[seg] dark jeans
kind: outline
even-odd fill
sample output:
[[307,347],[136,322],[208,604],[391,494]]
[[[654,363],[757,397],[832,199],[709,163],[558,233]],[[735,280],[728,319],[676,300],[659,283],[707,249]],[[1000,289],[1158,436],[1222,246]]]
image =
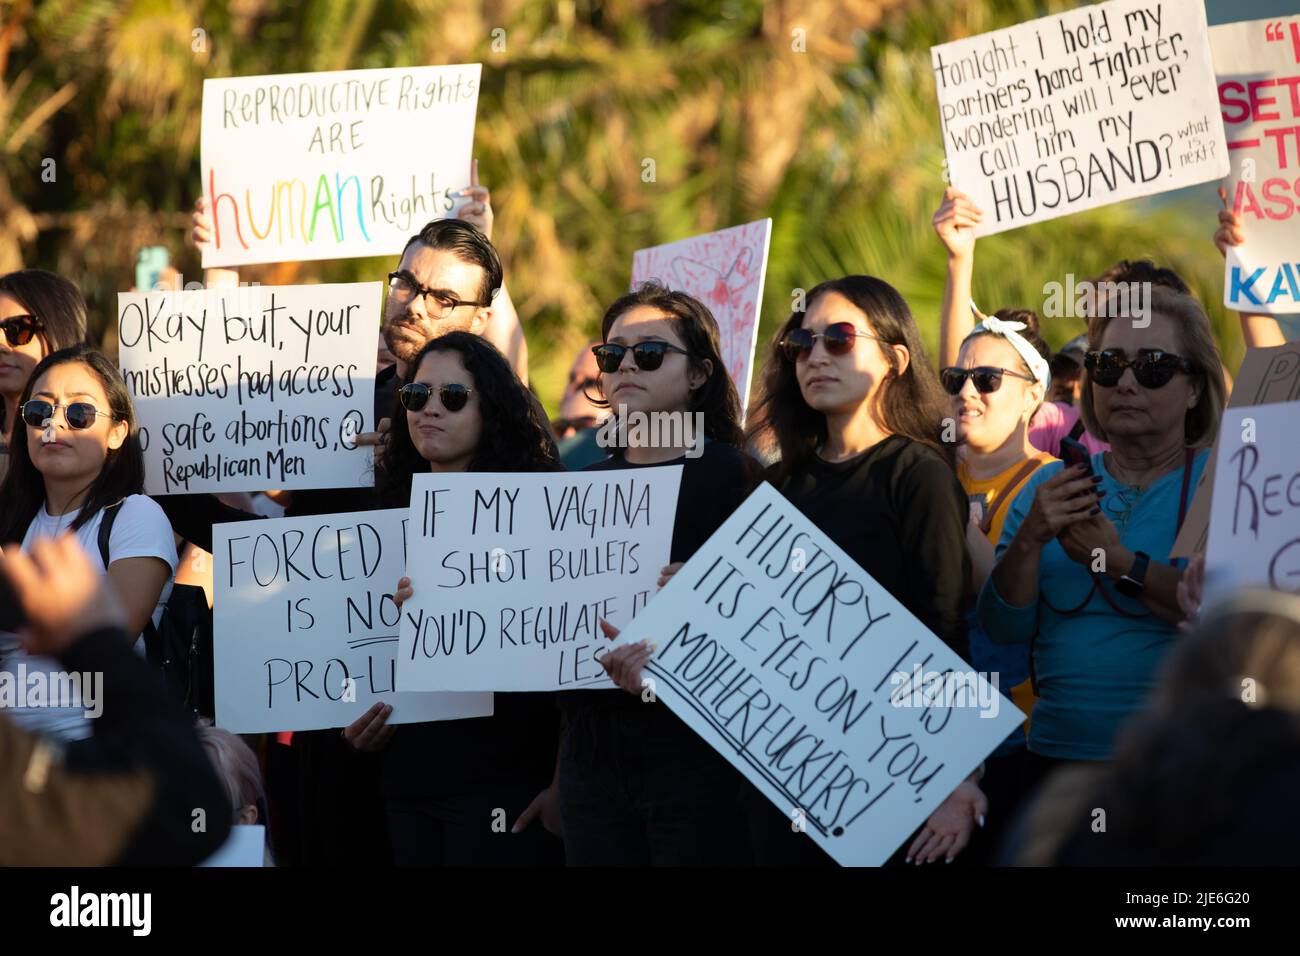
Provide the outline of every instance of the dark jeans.
[[735,802],[742,779],[736,770],[658,702],[626,707],[598,707],[570,717],[561,749],[559,781],[567,863],[578,866],[640,866],[735,865],[749,862],[744,830]]
[[536,819],[520,834],[511,833],[511,828],[521,813],[539,793],[544,782],[536,786],[503,785],[465,794],[437,796],[389,796],[387,800],[389,830],[395,863],[400,866],[558,866],[564,863],[563,844]]

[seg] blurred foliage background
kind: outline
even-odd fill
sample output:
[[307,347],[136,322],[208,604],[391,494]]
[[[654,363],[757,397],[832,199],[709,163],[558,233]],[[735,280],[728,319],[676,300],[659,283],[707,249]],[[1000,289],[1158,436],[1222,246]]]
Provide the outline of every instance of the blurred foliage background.
[[[626,289],[635,249],[767,216],[775,219],[759,349],[789,312],[792,291],[850,271],[875,273],[901,289],[934,348],[945,258],[928,222],[946,184],[928,47],[1078,5],[1071,0],[803,0],[763,4],[738,0],[488,0],[227,0],[7,0],[0,5],[0,271],[33,265],[61,272],[81,285],[90,303],[96,337],[110,347],[116,292],[131,287],[137,248],[165,244],[187,280],[201,278],[196,251],[186,244],[190,209],[199,189],[200,101],[204,77],[465,62],[484,63],[475,147],[482,181],[492,188],[497,242],[528,337],[534,385],[553,410],[572,356],[597,327],[603,306]],[[1041,308],[1044,283],[1095,274],[1119,258],[1150,257],[1183,273],[1208,306],[1229,370],[1243,354],[1238,323],[1221,307],[1222,261],[1212,244],[1218,198],[1208,186],[1068,217],[982,240],[977,255],[975,298],[985,312],[1006,304]],[[247,268],[244,277],[270,283],[375,279],[392,267],[387,258]],[[1083,330],[1075,319],[1044,321],[1048,341],[1056,347]],[[643,159],[655,159],[656,182],[642,182]],[[55,160],[55,181],[41,178],[46,159]],[[493,52],[493,31],[501,29],[506,50]]]

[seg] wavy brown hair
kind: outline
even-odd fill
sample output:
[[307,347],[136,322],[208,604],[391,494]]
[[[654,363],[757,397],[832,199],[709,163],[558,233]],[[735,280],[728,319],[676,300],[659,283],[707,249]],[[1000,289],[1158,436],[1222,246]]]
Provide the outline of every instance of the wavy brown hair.
[[[953,448],[940,439],[945,417],[951,416],[949,400],[927,358],[918,327],[904,299],[892,286],[875,276],[855,275],[822,282],[808,293],[805,304],[807,310],[823,295],[838,292],[864,313],[881,343],[867,338],[854,347],[880,348],[892,371],[874,395],[872,413],[884,431],[912,439],[936,450],[951,466],[955,459]],[[799,386],[794,364],[778,346],[787,332],[801,327],[805,311],[795,311],[772,337],[757,404],[751,414],[750,437],[762,451],[779,450],[780,459],[771,472],[771,478],[777,485],[804,468],[828,438],[825,415],[806,404]],[[911,356],[907,366],[900,374],[893,345],[904,345]]]

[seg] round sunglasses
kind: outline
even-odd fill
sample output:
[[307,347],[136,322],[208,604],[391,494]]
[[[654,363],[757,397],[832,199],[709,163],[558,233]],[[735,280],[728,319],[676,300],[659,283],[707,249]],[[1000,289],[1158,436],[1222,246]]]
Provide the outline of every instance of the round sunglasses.
[[940,375],[941,384],[947,393],[953,396],[960,394],[968,377],[972,380],[977,391],[983,395],[999,391],[1005,374],[1033,383],[1033,378],[1011,370],[995,367],[982,366],[972,368],[948,367],[941,370]]
[[1159,389],[1166,385],[1178,373],[1192,374],[1197,370],[1195,365],[1183,357],[1157,349],[1140,349],[1137,358],[1131,360],[1121,351],[1108,349],[1101,351],[1091,351],[1085,354],[1085,366],[1093,382],[1101,387],[1110,388],[1118,384],[1125,369],[1131,369],[1138,384],[1147,389]]
[[36,333],[43,330],[43,323],[33,315],[23,314],[10,317],[0,322],[0,326],[3,330],[5,338],[11,347],[16,347],[28,344]]
[[[398,389],[398,398],[404,408],[412,412],[419,412],[426,406],[434,389],[424,383],[410,383]],[[465,408],[472,390],[468,387],[460,384],[444,384],[436,388],[440,400],[445,409],[450,412],[457,412]]]
[[29,400],[21,406],[20,410],[23,421],[29,426],[35,428],[45,427],[45,423],[54,417],[56,409],[63,408],[67,425],[74,430],[84,430],[93,426],[97,417],[102,416],[112,419],[117,417],[111,413],[98,411],[94,405],[86,402],[76,402],[65,405],[57,405],[45,400]]
[[591,347],[601,373],[616,373],[622,365],[624,357],[630,349],[637,368],[644,371],[653,371],[661,367],[666,354],[670,351],[690,356],[690,352],[664,341],[646,341],[630,346],[611,343],[605,343]]
[[827,326],[823,333],[814,333],[804,328],[790,329],[782,338],[779,344],[780,349],[788,360],[795,362],[810,355],[818,339],[822,340],[828,353],[834,356],[842,356],[851,351],[857,338],[870,339],[881,342],[887,341],[882,338],[859,330],[849,322],[837,322]]

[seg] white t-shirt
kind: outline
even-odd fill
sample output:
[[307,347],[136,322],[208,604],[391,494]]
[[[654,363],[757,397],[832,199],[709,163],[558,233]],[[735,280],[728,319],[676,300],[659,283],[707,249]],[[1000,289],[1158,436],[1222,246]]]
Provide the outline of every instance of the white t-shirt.
[[[159,624],[164,606],[171,594],[178,558],[171,525],[161,507],[146,495],[132,495],[125,499],[112,527],[109,540],[110,561],[141,557],[156,557],[167,563],[171,572],[162,590],[153,615],[154,625]],[[90,735],[91,728],[83,706],[16,708],[5,712],[26,729],[64,740],[81,739]],[[27,656],[12,636],[0,635],[0,669],[17,677],[22,663],[26,674],[42,671],[50,675],[62,671],[63,664],[53,658]],[[36,537],[56,537],[69,528],[79,512],[75,510],[65,515],[51,516],[43,505],[29,526],[22,543],[23,550],[28,551]],[[104,514],[101,510],[75,532],[91,563],[106,574],[98,543],[98,536]],[[137,637],[136,650],[143,653],[143,644]]]

